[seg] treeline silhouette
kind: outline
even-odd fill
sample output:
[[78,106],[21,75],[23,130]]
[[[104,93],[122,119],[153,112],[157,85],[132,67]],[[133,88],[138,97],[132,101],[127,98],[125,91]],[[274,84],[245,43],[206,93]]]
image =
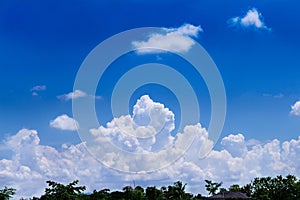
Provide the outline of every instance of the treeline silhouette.
[[[202,196],[201,194],[194,195],[185,191],[186,184],[184,184],[180,181],[175,182],[173,185],[165,186],[158,188],[155,186],[149,186],[145,189],[140,186],[133,187],[131,186],[125,186],[121,191],[110,191],[110,189],[102,189],[98,191],[96,190],[90,193],[85,193],[86,187],[84,186],[78,186],[78,179],[66,185],[52,181],[47,181],[48,186],[42,196],[29,198],[31,200],[170,200],[168,199],[177,200],[188,200],[211,199],[244,199],[246,198],[236,197],[233,195],[228,197],[224,194],[243,194],[247,199],[262,200],[300,200],[300,181],[294,175],[288,175],[284,177],[280,175],[273,178],[271,177],[266,177],[256,178],[249,183],[243,186],[235,184],[226,189],[221,187],[222,183],[214,182],[210,180],[205,180],[206,184],[205,186],[207,191],[208,191],[209,197]],[[11,198],[15,195],[16,189],[5,187],[0,190],[0,200],[7,200]]]

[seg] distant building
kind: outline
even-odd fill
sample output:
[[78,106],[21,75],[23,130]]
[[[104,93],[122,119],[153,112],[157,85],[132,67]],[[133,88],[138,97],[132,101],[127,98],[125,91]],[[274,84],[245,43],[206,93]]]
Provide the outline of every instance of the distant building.
[[252,199],[245,194],[241,192],[233,192],[227,191],[225,192],[219,193],[210,197],[208,197],[205,199],[211,200],[215,200],[232,199]]

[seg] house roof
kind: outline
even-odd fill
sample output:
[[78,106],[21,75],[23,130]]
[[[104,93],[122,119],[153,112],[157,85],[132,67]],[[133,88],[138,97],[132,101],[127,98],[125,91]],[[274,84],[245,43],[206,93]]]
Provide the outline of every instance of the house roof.
[[249,197],[245,194],[241,192],[233,192],[228,191],[220,193],[219,193],[210,197],[206,198],[209,199],[229,199],[233,198],[246,199],[250,199],[250,197]]

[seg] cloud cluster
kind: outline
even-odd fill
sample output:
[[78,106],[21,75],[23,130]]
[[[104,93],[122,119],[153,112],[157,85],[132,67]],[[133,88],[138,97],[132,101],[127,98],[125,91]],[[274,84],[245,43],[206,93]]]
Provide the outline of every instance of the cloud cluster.
[[244,28],[248,28],[261,29],[270,30],[264,23],[262,14],[258,12],[256,8],[251,8],[253,9],[248,10],[246,14],[242,17],[234,17],[229,20],[228,23],[233,26],[240,26]]
[[144,95],[139,99],[134,107],[133,116],[128,115],[113,119],[106,127],[102,126],[96,129],[91,129],[92,139],[94,142],[90,148],[93,155],[108,167],[127,172],[147,172],[156,170],[172,164],[176,160],[186,151],[196,136],[200,137],[204,134],[207,134],[206,130],[202,128],[199,124],[192,126],[186,126],[182,133],[177,133],[176,137],[172,136],[171,133],[175,127],[175,121],[174,114],[162,104],[153,101],[148,95]]
[[[141,185],[147,185],[152,182],[157,185],[169,184],[176,180],[180,180],[189,183],[189,190],[196,193],[205,191],[199,191],[199,188],[203,187],[203,179],[211,179],[217,181],[222,181],[228,186],[235,183],[240,184],[245,184],[255,177],[260,176],[283,174],[287,174],[291,173],[299,176],[300,162],[298,158],[300,153],[300,137],[296,140],[286,141],[281,144],[278,140],[274,140],[262,145],[249,146],[245,147],[246,142],[241,134],[226,137],[221,140],[227,142],[221,151],[213,150],[205,159],[199,160],[197,156],[201,140],[196,140],[192,145],[187,154],[168,167],[151,173],[146,173],[130,174],[117,172],[104,167],[98,162],[87,152],[83,143],[69,146],[65,145],[59,150],[49,146],[40,145],[40,140],[36,130],[21,129],[18,133],[7,140],[6,144],[14,153],[11,159],[4,159],[0,160],[0,184],[16,187],[20,196],[24,196],[40,195],[46,186],[45,181],[49,179],[65,183],[69,182],[75,179],[79,179],[81,184],[87,185],[89,190],[101,187],[120,188],[134,180]],[[227,147],[236,146],[236,152],[243,152],[243,154],[229,153],[233,150]],[[202,139],[207,139],[204,134]]]
[[79,126],[78,122],[74,119],[65,114],[58,116],[53,120],[50,121],[50,127],[55,128],[62,130],[66,130],[73,131],[77,130],[79,127]]
[[[198,34],[204,30],[199,26],[195,26],[191,24],[185,24],[177,28],[162,28],[160,33],[154,33],[148,36],[147,40],[141,41],[133,41],[132,44],[133,47],[136,48],[137,53],[141,54],[150,53],[162,53],[168,51],[179,53],[185,53],[189,51],[191,47],[196,43],[192,38],[198,37]],[[253,8],[248,10],[244,16],[239,16],[228,19],[228,24],[231,26],[254,29],[257,30],[261,29],[262,30],[266,30],[270,31],[271,29],[265,25],[262,14],[255,8]]]
[[295,102],[295,104],[291,106],[291,110],[290,113],[291,115],[300,116],[300,101],[296,101],[298,102]]
[[[22,129],[15,135],[7,139],[6,144],[13,152],[13,155],[11,159],[4,159],[0,160],[0,185],[7,185],[16,188],[19,196],[25,196],[40,195],[46,186],[45,181],[50,179],[64,182],[68,182],[76,179],[80,179],[88,184],[90,178],[95,183],[96,179],[100,180],[101,170],[101,166],[92,158],[89,155],[86,151],[83,143],[69,146],[65,145],[61,152],[51,146],[40,145],[40,140],[37,131],[35,130]],[[84,180],[84,176],[89,179]]]
[[149,36],[149,38],[145,41],[136,41],[132,42],[133,46],[138,49],[137,52],[140,53],[152,53],[163,52],[164,50],[169,51],[175,52],[182,53],[188,52],[190,48],[195,44],[194,40],[190,38],[193,37],[197,37],[199,33],[203,31],[201,27],[200,26],[196,26],[189,24],[185,24],[180,27],[176,28],[163,28],[162,31],[164,33],[155,33]]
[[[122,156],[124,163],[124,168],[141,169],[151,168],[155,163],[164,162],[168,157],[161,157],[151,162],[147,160],[140,160],[139,154],[147,153],[151,159],[151,154],[171,146],[170,151],[163,151],[168,156],[172,155],[177,150],[181,151],[186,141],[186,134],[196,136],[183,156],[173,162],[168,166],[159,170],[150,172],[142,171],[138,173],[125,173],[108,168],[96,160],[86,149],[87,143],[83,142],[75,145],[68,145],[64,144],[58,149],[45,145],[41,145],[39,136],[36,130],[23,129],[6,139],[5,144],[6,148],[13,152],[11,158],[0,159],[0,185],[12,186],[16,188],[19,196],[27,196],[40,195],[44,191],[46,179],[66,183],[79,178],[81,184],[86,185],[89,191],[106,187],[114,189],[120,189],[126,185],[131,184],[133,179],[138,184],[144,186],[151,184],[159,186],[171,183],[178,180],[188,183],[187,189],[192,192],[205,194],[204,179],[210,179],[216,181],[223,181],[226,187],[232,184],[245,184],[255,177],[260,176],[273,176],[279,174],[285,175],[290,173],[300,177],[300,138],[282,142],[276,139],[265,143],[246,140],[243,134],[230,134],[221,140],[222,150],[213,150],[203,159],[199,159],[199,154],[206,145],[210,145],[209,134],[200,124],[186,126],[184,130],[175,137],[169,135],[170,131],[174,129],[173,125],[174,119],[173,113],[162,104],[153,102],[148,96],[144,96],[135,104],[133,116],[124,116],[115,119],[104,127],[95,128],[91,131],[99,142],[103,141],[104,150],[107,149],[104,142],[108,140],[123,151],[133,153],[134,157],[130,161],[111,149],[100,153],[105,154],[105,164],[113,167],[117,164],[122,164],[117,160]],[[158,139],[151,133],[160,129],[164,135]],[[142,134],[138,128],[144,128],[148,134]],[[139,168],[134,168],[134,165],[139,165]]]

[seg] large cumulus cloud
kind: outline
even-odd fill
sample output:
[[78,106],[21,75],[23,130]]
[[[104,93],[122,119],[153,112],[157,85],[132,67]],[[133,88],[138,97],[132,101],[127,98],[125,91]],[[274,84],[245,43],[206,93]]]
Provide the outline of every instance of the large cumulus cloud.
[[[265,143],[259,142],[253,143],[246,139],[242,133],[229,135],[221,139],[221,150],[212,150],[204,159],[200,159],[201,150],[212,144],[207,131],[199,124],[186,126],[182,132],[173,137],[170,133],[174,128],[174,114],[162,104],[154,102],[148,97],[143,97],[137,103],[134,109],[134,116],[124,116],[114,119],[104,127],[99,127],[92,130],[96,138],[108,140],[119,146],[124,150],[135,154],[157,152],[171,146],[171,151],[182,151],[181,147],[185,144],[185,136],[191,134],[194,138],[185,154],[166,167],[152,172],[126,173],[107,168],[86,150],[86,143],[82,143],[71,145],[62,144],[61,148],[57,149],[40,143],[39,133],[35,130],[22,129],[4,141],[5,148],[12,152],[9,158],[0,158],[0,184],[15,187],[18,192],[17,196],[27,197],[42,194],[46,186],[45,181],[50,180],[67,183],[79,178],[81,185],[86,185],[89,191],[106,187],[113,189],[120,189],[126,185],[130,185],[133,180],[138,184],[144,186],[152,184],[158,186],[168,184],[178,180],[188,183],[188,190],[195,193],[205,193],[204,179],[210,179],[216,181],[223,181],[225,187],[234,184],[243,184],[247,183],[256,176],[273,176],[279,174],[285,175],[290,173],[300,176],[300,162],[298,158],[300,154],[300,137],[287,141],[280,142],[276,139]],[[151,133],[159,129],[163,134],[158,143],[156,136]],[[138,162],[141,168],[149,168],[150,162]],[[107,161],[113,163],[117,157],[112,153]],[[149,135],[144,135],[144,130],[140,132],[139,128],[144,128]],[[125,163],[129,168],[134,166],[129,163]],[[126,130],[131,130],[130,134],[126,134]],[[173,152],[164,151],[167,155]],[[163,162],[163,160],[156,160],[156,162]],[[154,119],[148,119],[149,115]],[[134,135],[141,138],[132,137]]]

